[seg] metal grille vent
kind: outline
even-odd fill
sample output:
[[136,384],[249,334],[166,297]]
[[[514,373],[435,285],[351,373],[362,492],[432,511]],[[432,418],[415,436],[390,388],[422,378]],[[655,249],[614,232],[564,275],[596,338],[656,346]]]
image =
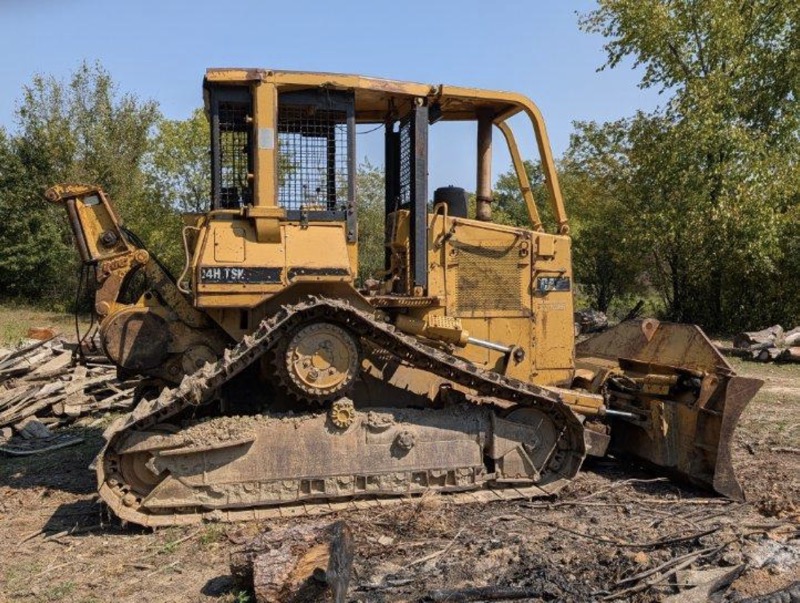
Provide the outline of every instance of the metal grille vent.
[[248,175],[251,171],[249,157],[251,128],[248,122],[249,103],[241,102],[219,102],[220,168],[219,174],[220,190],[220,205],[224,208],[235,208],[252,202],[252,192],[251,185]]
[[281,206],[289,210],[323,211],[344,210],[347,206],[349,173],[347,111],[321,109],[313,106],[284,105],[279,108],[278,126],[279,184],[278,202]]
[[519,266],[519,250],[515,247],[479,247],[462,245],[457,245],[459,259],[456,298],[458,312],[515,311],[522,311],[524,307],[522,297],[522,270]]

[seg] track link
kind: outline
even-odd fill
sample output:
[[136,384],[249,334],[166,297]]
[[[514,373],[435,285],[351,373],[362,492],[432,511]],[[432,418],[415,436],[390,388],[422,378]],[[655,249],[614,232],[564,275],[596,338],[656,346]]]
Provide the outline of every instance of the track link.
[[301,503],[279,506],[211,510],[191,507],[176,513],[158,514],[140,508],[141,499],[121,477],[115,445],[128,432],[152,429],[188,408],[212,402],[218,389],[273,348],[280,339],[301,325],[316,321],[325,321],[340,325],[379,348],[385,349],[415,367],[471,389],[491,403],[491,399],[500,399],[517,405],[534,407],[547,415],[559,429],[558,441],[547,465],[541,470],[544,485],[450,493],[447,500],[458,503],[479,502],[525,498],[554,494],[577,474],[586,452],[582,422],[554,391],[485,370],[397,331],[392,325],[377,320],[373,313],[357,309],[346,301],[323,298],[310,298],[292,306],[285,306],[234,347],[225,351],[222,357],[184,378],[178,387],[164,389],[157,399],[142,401],[132,412],[113,423],[105,432],[106,444],[95,462],[100,495],[116,515],[125,521],[147,526],[183,525],[205,520],[235,521],[299,516],[396,504],[404,498],[383,498]]

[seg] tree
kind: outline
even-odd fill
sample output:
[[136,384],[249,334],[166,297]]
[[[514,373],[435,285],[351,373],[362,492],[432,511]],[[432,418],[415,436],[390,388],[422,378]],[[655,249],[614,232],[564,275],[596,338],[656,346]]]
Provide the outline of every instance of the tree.
[[366,159],[358,167],[356,176],[357,192],[359,262],[359,278],[362,283],[366,278],[377,277],[384,267],[385,213],[385,186],[383,169],[373,165]]
[[101,185],[113,198],[126,224],[148,242],[152,251],[159,255],[180,256],[175,230],[179,225],[178,217],[160,199],[149,196],[142,165],[150,144],[151,134],[159,119],[158,106],[152,101],[142,102],[132,95],[119,93],[109,73],[100,66],[83,63],[65,83],[52,77],[37,76],[25,87],[17,110],[15,134],[2,136],[0,151],[4,156],[0,185],[0,209],[4,219],[0,227],[0,287],[7,295],[52,300],[62,303],[68,302],[76,283],[75,254],[63,209],[47,204],[41,196],[46,188],[60,182],[96,183]]
[[[499,176],[493,188],[493,221],[504,224],[528,228],[532,225],[526,205],[522,196],[516,172],[513,168]],[[552,209],[548,190],[545,184],[543,171],[540,163],[524,159],[523,164],[529,181],[540,219],[546,229],[554,230],[556,223]]]
[[632,236],[635,217],[625,203],[630,196],[630,165],[626,154],[627,146],[626,136],[628,125],[626,120],[600,125],[593,123],[576,123],[569,148],[559,165],[563,192],[569,213],[573,243],[573,264],[576,280],[589,298],[591,307],[608,313],[613,303],[643,291],[642,264],[637,240]]
[[180,212],[203,212],[208,210],[211,186],[209,151],[210,147],[210,128],[203,109],[197,108],[187,120],[160,120],[145,167],[150,186],[157,196],[165,201]]
[[629,55],[644,71],[642,87],[658,87],[668,96],[665,106],[649,115],[640,114],[623,124],[623,153],[627,163],[625,208],[635,216],[627,231],[647,258],[646,275],[664,296],[670,319],[699,322],[713,329],[731,329],[786,317],[787,308],[776,312],[775,291],[763,284],[798,277],[780,273],[786,238],[798,200],[798,95],[799,9],[797,3],[760,0],[744,3],[727,0],[601,0],[599,8],[582,17],[582,28],[606,36],[607,66],[614,67]]

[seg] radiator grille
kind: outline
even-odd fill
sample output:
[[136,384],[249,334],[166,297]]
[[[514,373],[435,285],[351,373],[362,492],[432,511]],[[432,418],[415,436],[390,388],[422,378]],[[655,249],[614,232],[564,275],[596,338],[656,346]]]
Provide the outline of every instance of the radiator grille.
[[458,249],[457,308],[459,312],[514,311],[522,311],[524,307],[521,295],[522,283],[522,270],[519,266],[519,253],[517,247],[478,247],[458,245]]

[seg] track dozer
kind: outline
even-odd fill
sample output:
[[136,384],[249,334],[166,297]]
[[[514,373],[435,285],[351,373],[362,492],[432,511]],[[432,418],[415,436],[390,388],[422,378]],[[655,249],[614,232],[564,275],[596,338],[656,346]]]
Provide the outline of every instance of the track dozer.
[[[740,413],[762,383],[736,376],[698,327],[646,321],[626,322],[575,346],[569,225],[541,113],[530,100],[517,94],[344,75],[249,69],[209,69],[203,84],[211,133],[211,191],[209,212],[184,216],[185,271],[176,281],[121,220],[99,186],[56,185],[46,198],[65,207],[82,262],[96,269],[95,303],[101,346],[121,373],[146,375],[148,386],[132,412],[111,424],[96,464],[100,496],[122,520],[148,526],[299,515],[335,509],[382,505],[431,490],[452,493],[453,501],[478,502],[552,495],[575,477],[585,457],[613,452],[638,457],[679,477],[737,499],[744,496],[731,467],[730,441]],[[384,271],[362,284],[358,279],[357,130],[383,128],[385,183]],[[463,187],[428,188],[429,137],[439,122],[475,124],[477,177],[474,207]],[[494,132],[499,132],[515,169],[531,223],[525,229],[492,222],[491,162]],[[544,229],[510,120],[532,125],[555,222],[554,233]],[[135,282],[144,292],[132,301]]]

